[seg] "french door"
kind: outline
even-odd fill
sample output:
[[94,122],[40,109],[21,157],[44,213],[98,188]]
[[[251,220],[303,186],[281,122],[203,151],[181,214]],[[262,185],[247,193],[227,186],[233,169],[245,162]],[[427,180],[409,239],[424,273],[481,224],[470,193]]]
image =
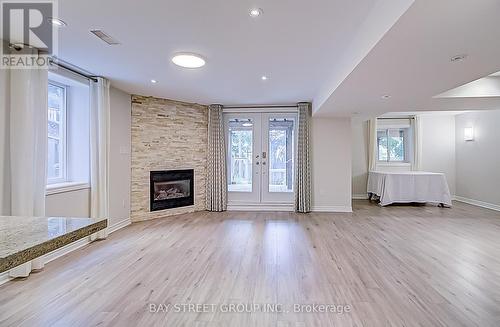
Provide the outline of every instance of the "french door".
[[297,118],[295,113],[225,113],[225,124],[227,151],[228,201],[230,205],[257,205],[261,204],[274,205],[283,205],[292,204],[294,199],[294,171],[296,147],[296,126]]

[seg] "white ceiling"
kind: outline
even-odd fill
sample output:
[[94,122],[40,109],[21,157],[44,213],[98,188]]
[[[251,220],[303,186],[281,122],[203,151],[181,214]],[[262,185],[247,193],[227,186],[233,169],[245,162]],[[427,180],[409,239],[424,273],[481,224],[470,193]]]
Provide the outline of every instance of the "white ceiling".
[[500,97],[500,73],[495,73],[490,75],[471,82],[453,89],[447,91],[434,97],[437,98],[451,98],[455,97],[462,98],[467,98],[474,97],[472,98],[485,97]]
[[[496,0],[309,0],[239,1],[219,0],[145,0],[141,1],[107,0],[59,0],[59,16],[69,25],[59,31],[59,58],[90,72],[110,78],[113,85],[128,92],[199,103],[248,104],[279,104],[313,100],[315,114],[322,116],[346,116],[354,112],[376,114],[393,111],[440,110],[464,110],[484,103],[484,108],[498,106],[500,99],[491,98],[472,103],[456,99],[437,99],[433,96],[500,70],[500,1]],[[175,52],[196,52],[207,58],[207,66],[197,70],[186,70],[173,65],[170,60]],[[102,29],[123,44],[110,47],[90,33],[90,29]],[[252,7],[261,7],[265,13],[254,20],[247,13]],[[468,54],[467,60],[451,64],[450,57],[463,53]],[[391,99],[381,100],[382,94],[391,94]],[[160,81],[154,85],[150,83],[151,78]],[[270,79],[262,82],[262,74]]]
[[[350,1],[346,0],[279,0],[269,1],[239,0],[235,1],[223,0],[162,0],[125,1],[121,0],[59,0],[59,16],[69,25],[59,31],[59,57],[63,60],[96,74],[110,78],[113,85],[128,92],[207,104],[212,103],[237,104],[273,104],[312,100],[325,79],[329,68],[335,64],[375,4],[377,0]],[[207,66],[197,70],[186,70],[171,64],[171,56],[177,52],[194,52],[203,55],[207,61]],[[110,47],[90,33],[90,29],[102,29],[123,44]],[[265,13],[256,19],[251,18],[248,13],[252,7],[261,7]],[[155,86],[150,83],[151,78],[159,81]],[[261,81],[262,74],[268,76],[269,80]]]
[[[433,96],[500,70],[500,0],[442,0],[438,1],[424,0],[417,0],[411,6],[359,64],[338,86],[317,97],[315,103],[315,112],[320,116],[350,115],[354,112],[369,113],[376,115],[387,112],[433,110],[460,110],[500,108],[500,98],[433,98]],[[464,61],[451,63],[451,57],[462,54],[468,55]],[[390,99],[381,99],[384,94],[392,95]]]

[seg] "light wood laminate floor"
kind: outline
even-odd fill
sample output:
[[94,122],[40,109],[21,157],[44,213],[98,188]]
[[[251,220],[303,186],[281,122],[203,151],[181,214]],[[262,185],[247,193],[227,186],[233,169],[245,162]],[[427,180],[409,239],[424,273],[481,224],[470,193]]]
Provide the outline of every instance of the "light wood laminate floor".
[[[314,213],[310,214],[237,212],[213,213],[201,212],[134,224],[111,235],[107,240],[93,243],[48,264],[43,272],[31,275],[28,279],[10,282],[0,287],[0,326],[319,326],[500,326],[500,213],[460,203],[449,209],[426,206],[395,206],[382,208],[367,201],[355,201],[353,214]],[[210,313],[148,312],[152,304],[180,304],[189,303],[222,305]],[[292,312],[294,303],[348,305],[349,313],[322,313]],[[230,303],[281,304],[280,312],[227,313],[221,311],[229,308]]]

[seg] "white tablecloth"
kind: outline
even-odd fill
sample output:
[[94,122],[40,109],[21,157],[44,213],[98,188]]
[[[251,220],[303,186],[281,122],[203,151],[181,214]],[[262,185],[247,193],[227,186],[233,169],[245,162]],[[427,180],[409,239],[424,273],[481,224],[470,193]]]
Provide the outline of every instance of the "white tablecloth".
[[367,192],[374,194],[380,197],[380,204],[383,206],[395,203],[408,203],[413,202],[424,203],[428,202],[442,204],[448,206],[452,205],[450,192],[445,175],[441,173],[421,172],[414,171],[410,172],[384,172],[370,171],[368,179]]

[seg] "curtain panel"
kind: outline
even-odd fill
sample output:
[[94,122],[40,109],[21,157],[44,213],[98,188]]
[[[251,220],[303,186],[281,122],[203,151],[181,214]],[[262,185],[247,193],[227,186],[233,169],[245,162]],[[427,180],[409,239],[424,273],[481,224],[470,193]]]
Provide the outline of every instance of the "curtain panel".
[[[100,220],[105,218],[109,219],[109,159],[110,125],[110,97],[109,92],[110,86],[109,81],[101,77],[97,77],[97,82],[90,81],[90,155],[91,164],[90,166],[91,192],[91,219]],[[97,238],[105,238],[107,235],[106,229],[97,233]]]
[[413,171],[417,171],[421,170],[422,152],[422,143],[421,126],[421,122],[420,117],[416,115],[411,120],[411,124],[413,135],[413,146],[412,169]]
[[375,118],[368,121],[369,137],[369,144],[368,163],[368,167],[369,171],[376,171],[377,167],[377,118]]
[[311,103],[298,103],[298,125],[297,150],[295,176],[295,211],[297,212],[306,213],[311,211],[311,159],[310,150],[311,144],[310,135],[311,113]]
[[227,210],[227,180],[226,157],[226,151],[224,127],[223,113],[223,109],[222,105],[210,105],[208,111],[208,134],[207,169],[206,196],[206,209],[209,211],[214,211],[218,212]]
[[[34,69],[0,69],[0,155],[2,159],[0,163],[0,215],[15,216],[45,216],[45,198],[47,178],[47,154],[48,76],[48,70],[44,68]],[[42,256],[15,268],[10,271],[10,277],[27,277],[32,269],[41,269],[44,265],[44,260]]]

